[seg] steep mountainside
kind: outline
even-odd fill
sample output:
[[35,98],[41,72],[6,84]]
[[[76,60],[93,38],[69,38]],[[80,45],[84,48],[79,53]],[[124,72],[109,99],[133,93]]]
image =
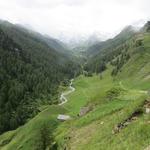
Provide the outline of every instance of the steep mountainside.
[[117,46],[118,46],[127,40],[134,35],[135,31],[133,27],[132,26],[128,26],[122,30],[117,36],[112,39],[110,39],[106,41],[97,43],[89,47],[87,53],[88,54],[94,55],[100,53],[98,52],[103,51],[107,49],[108,49],[112,48],[111,49]]
[[68,52],[71,52],[67,49],[67,45],[66,47],[65,44],[61,42],[56,39],[51,38],[50,36],[44,35],[41,34],[32,30],[24,28],[23,26],[16,24],[18,25],[14,25],[6,21],[0,21],[1,28],[11,37],[13,37],[16,42],[19,41],[17,42],[22,42],[18,37],[26,38],[26,40],[31,38],[37,41],[38,42],[39,40],[39,42],[44,44],[48,46],[52,49],[58,52],[64,54],[65,52],[65,55],[69,55],[70,53]]
[[98,72],[104,71],[106,69],[105,65],[117,55],[120,53],[123,48],[126,49],[128,48],[128,45],[126,44],[125,43],[136,34],[136,33],[133,27],[131,26],[127,26],[129,27],[124,28],[117,36],[112,39],[110,39],[106,41],[95,44],[88,48],[87,53],[87,66],[86,64],[85,68],[87,71]]
[[[66,122],[58,127],[55,132],[55,138],[58,144],[58,149],[81,150],[101,150],[99,149],[106,150],[121,150],[125,149],[132,150],[132,149],[139,150],[147,150],[150,145],[150,134],[149,136],[150,128],[150,116],[147,110],[150,110],[150,96],[149,92],[150,88],[150,33],[148,29],[150,27],[146,23],[146,30],[140,32],[128,37],[123,43],[119,44],[116,48],[108,49],[109,53],[105,53],[104,58],[106,69],[100,74],[95,75],[95,74],[88,76],[90,77],[81,76],[76,79],[75,83],[76,90],[73,94],[69,96],[69,100],[65,107],[70,112],[68,112],[74,119],[68,123]],[[98,54],[103,56],[104,52]],[[98,56],[94,56],[93,59],[97,57]],[[92,62],[90,66],[94,65]],[[100,59],[96,61],[101,61]]]
[[57,99],[53,97],[57,95],[57,89],[61,81],[68,79],[72,77],[76,74],[78,74],[79,67],[76,63],[72,61],[72,55],[71,57],[64,49],[62,53],[60,49],[55,51],[55,48],[59,47],[57,41],[51,47],[44,40],[42,40],[46,38],[39,34],[35,34],[25,29],[11,24],[7,22],[2,22],[0,25],[0,73],[0,133],[9,130],[14,129],[20,125],[24,124],[28,118],[33,117],[38,111],[38,103],[57,103]]
[[[149,93],[150,87],[150,41],[149,22],[138,33],[132,32],[128,27],[125,32],[121,32],[118,36],[113,39],[109,40],[111,44],[106,43],[103,47],[108,47],[105,49],[97,49],[97,54],[93,54],[85,64],[84,69],[92,73],[88,76],[84,73],[74,79],[73,86],[76,90],[67,96],[67,102],[63,105],[54,105],[48,106],[36,116],[24,125],[12,131],[0,135],[0,150],[32,150],[36,149],[39,150],[43,149],[62,150],[127,150],[147,150],[150,145],[150,114],[148,110],[150,110],[150,97]],[[70,115],[71,119],[63,122],[57,119],[58,114]],[[14,44],[16,48],[20,49],[21,48]]]

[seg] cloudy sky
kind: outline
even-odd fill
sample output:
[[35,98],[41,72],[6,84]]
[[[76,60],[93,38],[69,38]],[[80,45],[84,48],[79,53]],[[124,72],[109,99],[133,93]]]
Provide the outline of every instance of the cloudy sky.
[[27,25],[40,32],[46,34],[48,34],[56,38],[61,38],[66,37],[70,38],[74,37],[91,35],[95,33],[99,33],[103,35],[112,35],[120,30],[125,26],[130,24],[141,25],[142,23],[150,18],[150,10],[149,8],[150,4],[150,0],[0,0],[0,18],[9,21],[13,23],[17,23]]

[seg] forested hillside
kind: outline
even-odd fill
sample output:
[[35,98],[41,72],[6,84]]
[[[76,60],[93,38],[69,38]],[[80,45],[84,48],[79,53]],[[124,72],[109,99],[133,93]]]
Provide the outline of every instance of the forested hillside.
[[106,69],[106,64],[122,53],[123,53],[123,48],[125,52],[124,56],[125,54],[124,59],[128,60],[130,56],[129,55],[127,52],[127,51],[129,47],[129,43],[125,41],[127,41],[136,35],[136,32],[132,26],[127,26],[129,27],[124,28],[117,36],[112,39],[106,40],[108,41],[100,42],[91,46],[87,51],[87,58],[88,56],[87,62],[85,68],[88,72],[95,72],[100,73]]
[[60,49],[54,49],[60,47],[62,47],[56,41],[52,46],[48,45],[45,41],[45,37],[39,34],[15,25],[2,21],[0,24],[0,133],[5,131],[14,129],[20,125],[24,124],[27,120],[27,119],[31,118],[37,114],[39,105],[45,103],[50,104],[58,102],[57,95],[57,90],[59,85],[61,81],[71,78],[78,74],[80,67],[72,60],[72,56],[66,50],[66,54],[64,48],[62,53]]
[[[101,45],[93,45],[93,47],[90,47],[88,51],[87,52],[88,58],[85,66],[84,67],[86,71],[91,72],[101,73],[105,70],[107,69],[107,64],[110,63],[113,67],[112,73],[111,74],[112,76],[116,76],[118,73],[122,71],[122,67],[130,60],[135,59],[135,57],[140,57],[145,55],[146,57],[148,50],[149,52],[149,47],[146,45],[149,44],[145,42],[146,38],[148,41],[148,39],[150,24],[148,21],[142,29],[138,31],[135,31],[133,27],[130,26],[126,28],[119,34],[114,38],[102,43],[98,43]],[[133,67],[134,65],[135,61],[134,63],[133,61]],[[145,60],[146,62],[149,60]]]
[[[112,39],[99,43],[95,48],[95,45],[89,49],[84,57],[80,57],[76,60],[70,53],[60,52],[51,47],[43,37],[36,34],[29,33],[19,28],[10,26],[2,25],[0,31],[0,66],[1,64],[0,73],[0,129],[1,133],[11,129],[16,129],[0,135],[0,149],[5,150],[14,150],[18,149],[23,150],[39,150],[43,149],[64,150],[126,150],[147,150],[150,145],[150,111],[150,83],[150,21],[137,32],[130,26],[126,28],[118,35]],[[65,90],[62,94],[67,101],[61,105],[58,105],[57,89],[60,82],[74,77],[70,87],[60,86],[60,90]],[[59,115],[69,116],[69,120],[63,121],[58,118]],[[42,105],[43,102],[45,105],[42,111],[37,114],[38,110],[38,106]],[[67,91],[71,88],[75,89],[70,93]],[[76,62],[80,62],[83,70],[80,70],[80,65]],[[36,114],[38,115],[31,119]]]

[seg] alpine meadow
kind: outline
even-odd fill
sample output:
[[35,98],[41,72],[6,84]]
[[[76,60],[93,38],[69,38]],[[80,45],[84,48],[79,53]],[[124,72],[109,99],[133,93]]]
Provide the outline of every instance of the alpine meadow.
[[150,4],[147,0],[126,0],[114,0],[110,1],[96,0],[49,0],[37,1],[39,0],[24,1],[12,0],[12,2],[4,1],[0,2],[0,100],[0,150],[150,150],[150,22],[149,20],[150,12],[148,7]]

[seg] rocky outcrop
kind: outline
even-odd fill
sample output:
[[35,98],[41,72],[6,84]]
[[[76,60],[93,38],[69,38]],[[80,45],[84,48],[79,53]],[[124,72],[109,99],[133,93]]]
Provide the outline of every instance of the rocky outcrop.
[[[119,130],[121,130],[127,126],[134,121],[136,121],[141,114],[144,113],[149,114],[150,112],[150,100],[145,100],[144,105],[133,113],[131,116],[122,122],[116,125],[112,131],[113,134],[115,134],[119,132],[121,131]],[[145,111],[143,111],[144,108]]]
[[88,107],[83,107],[81,108],[79,113],[78,116],[83,116],[87,114],[88,112],[92,110],[92,106],[86,106]]
[[150,100],[146,100],[145,103],[144,107],[145,109],[145,113],[148,114],[150,113]]

